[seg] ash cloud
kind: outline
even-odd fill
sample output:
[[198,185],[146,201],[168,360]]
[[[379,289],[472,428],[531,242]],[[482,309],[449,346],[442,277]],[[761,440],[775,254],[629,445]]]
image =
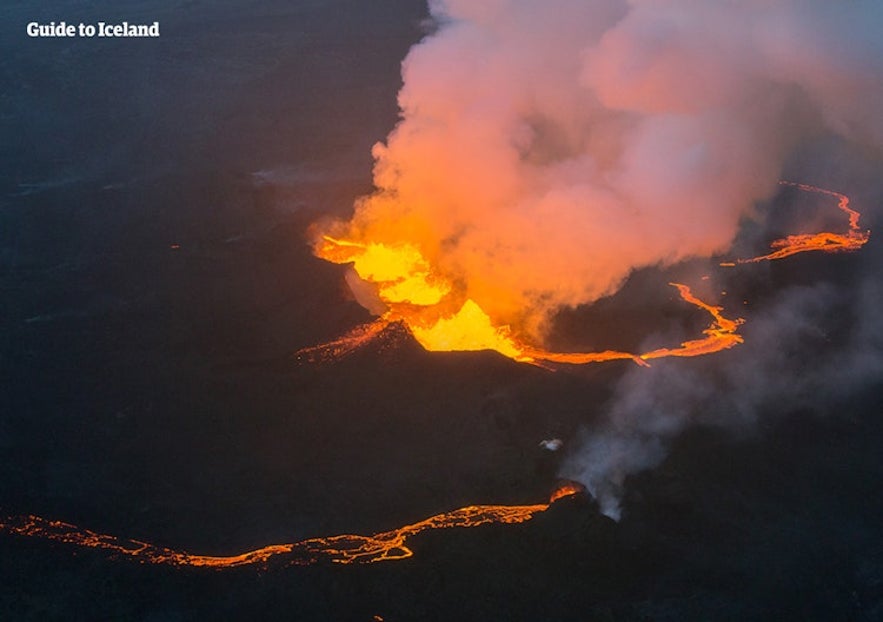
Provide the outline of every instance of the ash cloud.
[[839,5],[819,0],[772,0],[696,2],[684,0],[529,1],[521,0],[430,0],[430,10],[439,28],[411,50],[403,64],[404,85],[398,97],[403,119],[384,143],[374,146],[376,193],[358,203],[353,221],[339,224],[335,233],[383,242],[417,242],[429,260],[500,323],[541,338],[550,313],[561,306],[587,303],[614,292],[633,269],[724,252],[755,204],[772,196],[789,155],[808,138],[823,132],[878,149],[883,142],[883,122],[876,103],[883,100],[883,45],[879,36],[883,6],[872,0]]

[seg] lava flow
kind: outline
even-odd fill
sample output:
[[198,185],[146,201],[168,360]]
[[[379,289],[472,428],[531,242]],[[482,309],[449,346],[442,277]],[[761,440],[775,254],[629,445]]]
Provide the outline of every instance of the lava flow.
[[578,484],[567,483],[554,490],[548,503],[529,505],[473,505],[436,515],[415,523],[369,536],[348,534],[313,538],[293,543],[271,545],[236,555],[228,556],[197,555],[151,544],[146,542],[97,533],[65,522],[48,520],[37,516],[14,517],[0,523],[0,532],[40,538],[72,545],[103,550],[113,555],[135,558],[142,563],[222,569],[266,563],[272,558],[282,557],[285,565],[308,565],[326,561],[343,564],[366,563],[404,559],[412,556],[413,552],[406,544],[408,539],[426,530],[475,527],[486,524],[513,524],[525,522],[547,509],[559,499],[582,492],[584,488]]
[[521,344],[504,329],[494,328],[489,319],[473,301],[467,301],[461,311],[450,319],[440,318],[435,325],[428,329],[412,325],[407,315],[390,311],[371,323],[357,327],[345,335],[330,342],[301,349],[295,354],[295,358],[319,363],[338,359],[375,340],[391,322],[397,321],[403,324],[427,351],[451,351],[494,350],[516,361],[537,364],[550,363],[579,365],[617,360],[629,360],[646,367],[648,360],[666,357],[689,357],[709,354],[728,349],[744,341],[737,332],[740,325],[745,322],[742,318],[730,319],[722,315],[723,308],[705,303],[694,295],[688,286],[677,283],[669,283],[677,288],[683,300],[709,313],[713,319],[712,325],[703,331],[704,337],[684,342],[679,347],[658,349],[643,353],[609,350],[593,352],[553,352]]
[[[701,301],[686,285],[673,283],[683,300],[709,313],[714,319],[701,338],[683,342],[679,347],[663,348],[641,353],[612,350],[589,352],[554,352],[530,345],[516,335],[509,326],[496,324],[475,300],[465,296],[457,285],[434,268],[415,244],[399,243],[363,242],[323,235],[314,248],[319,257],[335,263],[350,263],[362,286],[369,289],[379,308],[386,309],[378,320],[355,330],[340,339],[299,351],[296,356],[330,361],[345,355],[376,338],[392,322],[401,322],[423,348],[429,351],[461,351],[494,350],[515,361],[536,364],[584,364],[617,360],[630,360],[645,366],[649,360],[665,357],[693,357],[719,352],[744,342],[737,330],[744,320],[724,318],[723,308]],[[772,243],[773,252],[762,256],[722,263],[727,266],[779,259],[805,251],[839,252],[858,250],[869,240],[869,232],[859,229],[859,213],[849,207],[849,198],[843,194],[809,185],[780,180],[783,185],[838,198],[838,208],[849,217],[849,229],[844,235],[827,232],[791,235]]]
[[646,360],[672,356],[677,357],[689,357],[709,354],[728,349],[744,341],[737,333],[738,327],[745,321],[741,318],[729,319],[722,316],[723,308],[707,304],[694,296],[688,286],[676,283],[669,283],[677,288],[683,300],[711,314],[714,320],[711,326],[703,331],[705,337],[684,342],[678,348],[662,348],[639,354],[616,351],[611,351],[584,353],[556,353],[539,350],[527,350],[536,358],[551,362],[577,364],[623,359],[631,359],[642,365],[647,365]]
[[826,232],[790,235],[772,242],[770,246],[774,251],[770,253],[756,257],[721,263],[721,265],[730,267],[739,264],[753,263],[779,259],[800,253],[813,251],[836,252],[854,251],[860,249],[868,240],[871,233],[867,230],[861,230],[859,226],[860,213],[849,207],[850,199],[844,194],[810,185],[781,180],[779,184],[798,188],[804,191],[828,195],[838,199],[838,208],[848,216],[849,228],[847,232],[842,234]]
[[351,263],[360,279],[375,286],[377,295],[388,310],[375,322],[357,328],[346,335],[331,342],[299,350],[294,356],[312,361],[332,360],[348,354],[376,338],[389,323],[397,321],[403,324],[422,347],[429,351],[461,351],[494,350],[518,362],[535,363],[583,364],[616,360],[631,360],[641,365],[647,365],[647,360],[670,356],[687,357],[709,354],[733,347],[743,341],[736,331],[743,322],[742,318],[728,319],[722,315],[723,308],[708,304],[696,297],[687,285],[673,283],[683,300],[711,314],[714,322],[703,331],[705,337],[681,343],[680,347],[659,349],[643,353],[609,350],[593,352],[552,352],[525,344],[515,337],[508,326],[495,326],[490,318],[474,300],[466,299],[455,313],[445,314],[445,309],[451,308],[452,286],[431,270],[429,264],[413,245],[389,246],[377,243],[363,244],[324,236],[316,251],[320,257],[336,263]]

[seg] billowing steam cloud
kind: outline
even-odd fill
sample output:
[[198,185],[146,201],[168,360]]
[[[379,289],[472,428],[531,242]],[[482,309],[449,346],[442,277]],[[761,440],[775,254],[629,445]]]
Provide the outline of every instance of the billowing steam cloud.
[[[331,226],[330,234],[362,241],[414,244],[464,299],[472,298],[495,321],[539,341],[552,311],[563,306],[590,302],[615,291],[634,269],[720,253],[729,248],[743,219],[754,217],[753,206],[774,194],[783,169],[814,140],[833,137],[879,159],[883,140],[883,4],[877,0],[708,0],[429,0],[438,30],[412,49],[403,64],[402,120],[385,143],[374,147],[376,193],[360,201],[352,221]],[[609,516],[619,517],[619,491],[628,475],[661,462],[667,442],[697,418],[706,423],[747,422],[778,399],[809,402],[813,384],[847,387],[883,370],[881,335],[859,316],[848,339],[832,350],[824,366],[800,366],[806,344],[825,345],[819,325],[845,293],[821,287],[783,291],[776,303],[750,317],[745,329],[746,345],[707,367],[660,360],[649,370],[636,367],[622,378],[601,429],[590,430],[565,463],[563,474],[585,482]],[[858,293],[880,306],[880,293],[867,286]]]
[[412,49],[403,64],[404,87],[398,96],[403,118],[386,143],[375,146],[377,193],[358,204],[355,218],[334,233],[363,240],[416,243],[431,263],[490,314],[496,325],[508,324],[539,337],[547,312],[560,306],[588,302],[615,291],[633,269],[726,251],[744,217],[758,200],[772,196],[788,153],[806,136],[821,129],[877,145],[883,143],[883,125],[878,102],[883,101],[883,44],[879,35],[883,6],[875,0],[858,0],[842,5],[824,0],[767,0],[695,2],[690,0],[552,0],[430,0],[430,7],[440,29]]

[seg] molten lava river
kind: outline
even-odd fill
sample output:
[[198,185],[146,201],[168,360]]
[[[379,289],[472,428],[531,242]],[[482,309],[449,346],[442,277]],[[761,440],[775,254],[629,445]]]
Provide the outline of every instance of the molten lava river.
[[[737,331],[745,320],[725,317],[723,308],[698,299],[687,284],[671,283],[684,302],[706,312],[712,320],[701,336],[675,346],[638,353],[610,350],[594,352],[551,352],[529,343],[504,326],[496,326],[475,300],[458,300],[454,285],[430,265],[416,245],[405,240],[392,245],[366,240],[343,239],[324,235],[314,249],[318,256],[334,263],[351,264],[360,280],[374,288],[385,309],[378,319],[331,342],[300,350],[296,356],[307,361],[335,360],[374,340],[391,322],[401,323],[427,351],[466,351],[493,350],[516,361],[547,367],[556,364],[578,365],[625,359],[646,367],[654,359],[665,357],[689,357],[707,355],[734,347],[744,341]],[[528,521],[560,499],[583,491],[579,484],[567,483],[554,490],[548,502],[530,505],[473,505],[440,514],[401,527],[369,536],[348,534],[312,538],[293,543],[275,544],[232,556],[211,556],[192,554],[136,540],[102,534],[60,521],[33,516],[12,516],[0,521],[0,532],[46,539],[67,544],[103,550],[112,555],[132,558],[145,563],[220,569],[266,563],[272,558],[280,558],[288,565],[308,565],[324,560],[342,564],[369,563],[402,559],[413,555],[407,544],[408,539],[426,530],[474,527],[486,524],[513,524]],[[847,195],[804,184],[784,181],[780,184],[838,199],[838,208],[848,216],[848,230],[844,233],[823,232],[793,235],[774,241],[768,254],[721,263],[725,267],[775,260],[808,251],[838,252],[859,250],[869,239],[869,232],[859,229],[860,213],[850,208]]]

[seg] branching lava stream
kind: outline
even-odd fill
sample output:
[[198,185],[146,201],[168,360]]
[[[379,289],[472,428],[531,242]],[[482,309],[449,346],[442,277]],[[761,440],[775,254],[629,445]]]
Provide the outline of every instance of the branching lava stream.
[[413,555],[406,542],[412,537],[426,530],[474,527],[486,524],[515,524],[530,520],[537,514],[545,511],[557,500],[580,492],[584,489],[577,483],[564,483],[553,492],[548,503],[529,505],[472,505],[429,517],[418,522],[369,536],[348,534],[313,538],[292,543],[270,545],[237,555],[225,556],[196,555],[140,541],[102,534],[60,521],[55,521],[31,515],[10,518],[0,523],[0,532],[35,537],[82,547],[101,549],[115,556],[132,557],[143,563],[223,569],[265,563],[273,557],[282,557],[284,565],[309,565],[324,561],[344,564],[367,563],[404,559]]
[[832,196],[838,199],[838,208],[848,216],[849,228],[847,232],[843,234],[828,232],[790,235],[772,242],[770,246],[774,251],[764,255],[746,259],[738,259],[734,262],[723,262],[722,266],[732,267],[737,264],[754,263],[779,259],[803,252],[816,251],[835,252],[854,251],[860,249],[868,240],[871,232],[861,230],[859,226],[860,213],[849,207],[850,199],[844,194],[810,185],[781,180],[779,184],[798,188],[804,191]]

